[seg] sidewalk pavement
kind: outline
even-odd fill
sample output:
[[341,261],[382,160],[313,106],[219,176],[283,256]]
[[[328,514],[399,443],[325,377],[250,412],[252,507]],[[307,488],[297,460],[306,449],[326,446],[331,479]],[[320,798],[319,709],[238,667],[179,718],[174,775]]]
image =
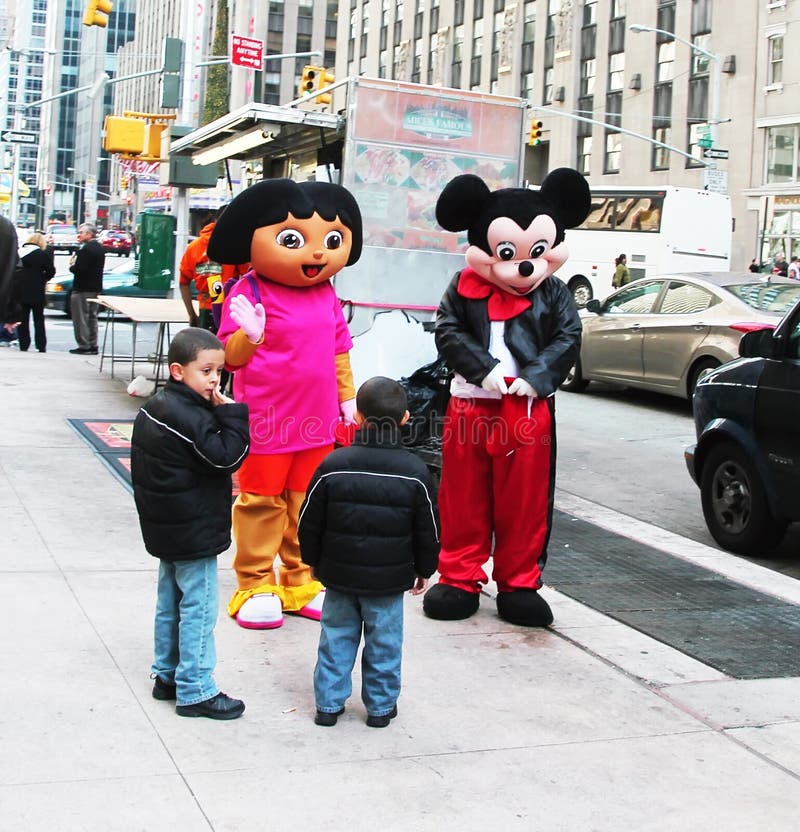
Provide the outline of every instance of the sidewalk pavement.
[[[220,619],[217,627],[218,681],[223,690],[247,701],[246,714],[234,722],[179,718],[170,703],[152,700],[150,672],[157,563],[142,546],[132,497],[64,419],[133,417],[140,403],[126,394],[123,381],[98,372],[98,357],[1,351],[0,356],[0,501],[3,535],[0,586],[0,657],[4,669],[0,715],[0,830],[77,830],[216,830],[323,829],[343,832],[441,830],[614,830],[795,830],[800,802],[800,682],[796,679],[740,681],[724,675],[551,590],[544,591],[557,620],[546,632],[515,627],[500,621],[488,592],[477,615],[465,622],[434,622],[423,617],[420,599],[407,596],[404,680],[398,716],[387,729],[366,728],[356,672],[353,696],[336,728],[316,727],[311,681],[319,627],[310,621],[290,617],[279,631],[242,631],[223,608],[235,585],[230,554],[220,557]],[[775,581],[791,594],[787,578],[754,565],[739,564],[736,579],[763,588]]]

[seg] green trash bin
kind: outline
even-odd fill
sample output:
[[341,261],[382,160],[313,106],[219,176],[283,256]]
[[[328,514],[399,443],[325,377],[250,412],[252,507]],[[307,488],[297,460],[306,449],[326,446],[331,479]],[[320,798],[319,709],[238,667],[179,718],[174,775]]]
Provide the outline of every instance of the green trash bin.
[[138,284],[144,292],[157,292],[166,294],[172,284],[175,258],[176,220],[175,215],[145,212],[138,216],[137,252],[138,256]]

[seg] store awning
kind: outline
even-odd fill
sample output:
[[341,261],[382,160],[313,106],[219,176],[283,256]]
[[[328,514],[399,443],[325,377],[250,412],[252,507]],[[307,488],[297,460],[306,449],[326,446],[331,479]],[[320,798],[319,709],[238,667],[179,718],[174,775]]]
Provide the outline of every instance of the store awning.
[[209,164],[222,159],[231,158],[243,160],[286,157],[316,150],[320,145],[320,141],[333,142],[344,132],[344,116],[318,111],[255,103],[246,105],[170,143],[170,152],[182,155],[190,155],[196,164]]

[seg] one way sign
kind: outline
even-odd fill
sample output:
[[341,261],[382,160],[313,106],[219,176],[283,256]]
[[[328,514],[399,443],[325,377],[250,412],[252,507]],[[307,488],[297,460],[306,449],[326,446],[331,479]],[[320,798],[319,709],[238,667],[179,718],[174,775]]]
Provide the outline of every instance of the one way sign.
[[726,149],[712,148],[704,150],[703,154],[704,158],[709,159],[729,159],[729,151]]
[[37,144],[37,134],[31,132],[27,132],[12,130],[5,130],[0,135],[0,140],[7,143],[33,144]]

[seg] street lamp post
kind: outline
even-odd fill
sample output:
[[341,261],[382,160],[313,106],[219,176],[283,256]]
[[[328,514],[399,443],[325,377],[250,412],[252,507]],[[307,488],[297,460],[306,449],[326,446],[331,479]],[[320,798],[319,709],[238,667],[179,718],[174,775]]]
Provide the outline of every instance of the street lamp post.
[[711,83],[709,128],[713,147],[717,147],[718,127],[720,120],[719,108],[720,104],[721,78],[721,59],[720,55],[708,51],[698,46],[687,39],[678,36],[673,32],[640,24],[630,24],[628,28],[635,33],[650,32],[666,35],[688,46],[695,52],[708,58],[711,63]]

